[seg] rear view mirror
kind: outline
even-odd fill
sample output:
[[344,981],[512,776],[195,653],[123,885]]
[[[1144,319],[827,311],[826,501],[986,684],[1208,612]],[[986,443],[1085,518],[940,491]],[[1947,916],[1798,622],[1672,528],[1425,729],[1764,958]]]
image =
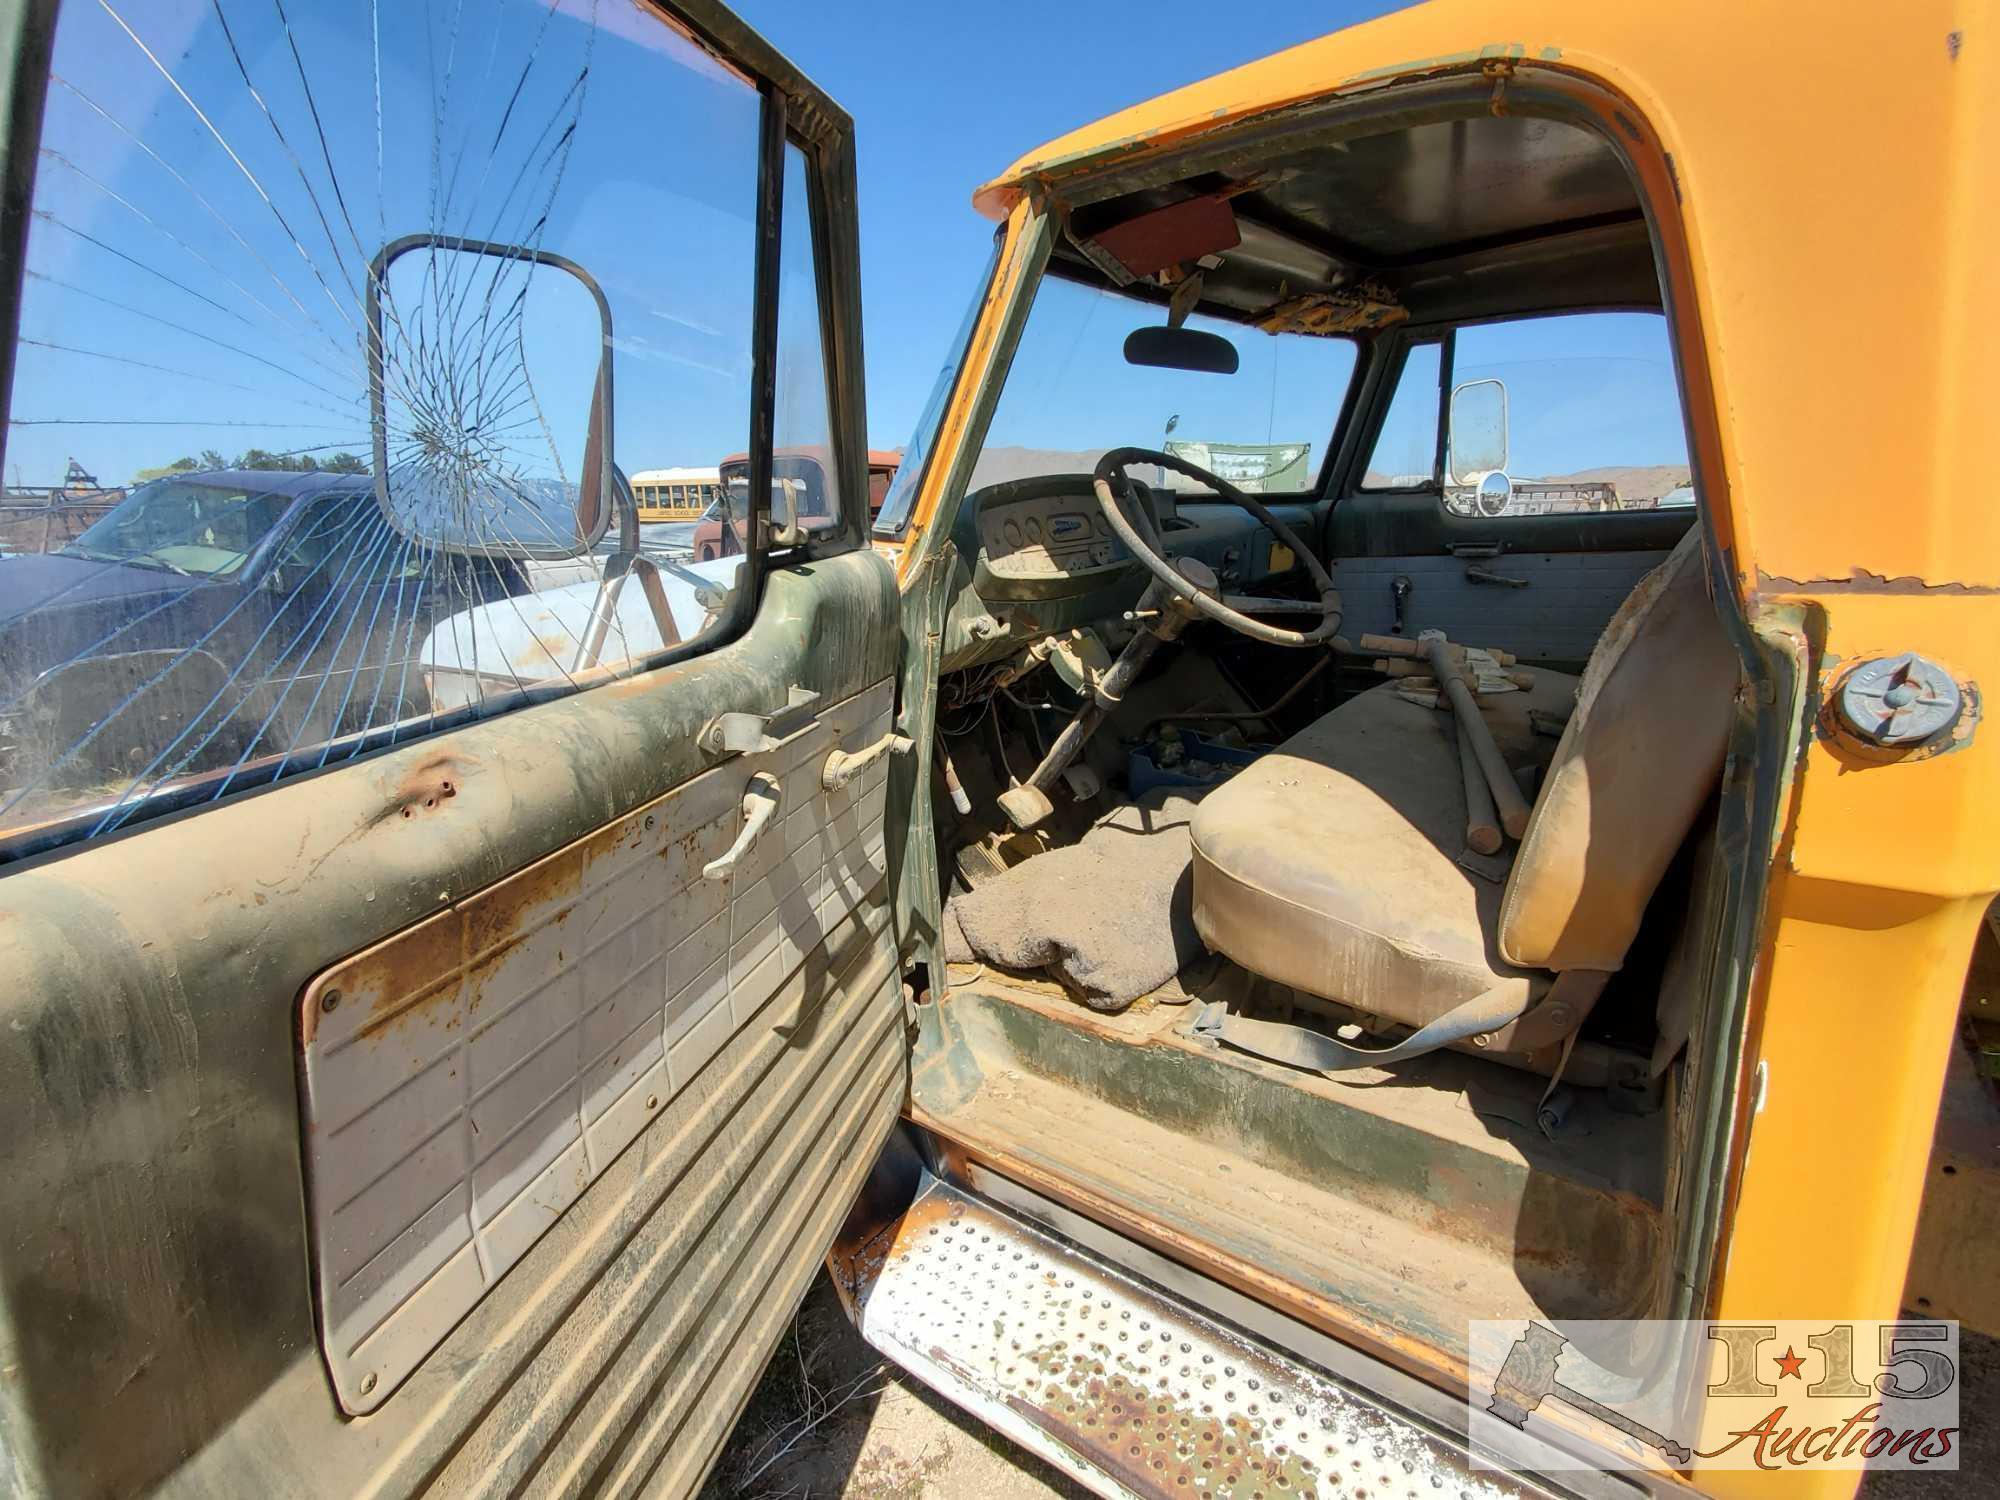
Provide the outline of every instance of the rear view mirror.
[[1125,361],[1132,365],[1221,374],[1235,374],[1239,366],[1238,351],[1229,340],[1213,333],[1182,327],[1146,326],[1134,330],[1126,338],[1123,348]]
[[423,548],[459,555],[558,560],[586,553],[603,537],[615,499],[610,311],[602,291],[580,265],[546,251],[444,235],[416,234],[386,244],[371,263],[366,299],[370,417],[376,499],[392,529]]
[[1508,468],[1508,399],[1504,383],[1496,379],[1482,379],[1462,383],[1452,390],[1449,408],[1448,445],[1449,480],[1456,485],[1475,485],[1483,475]]

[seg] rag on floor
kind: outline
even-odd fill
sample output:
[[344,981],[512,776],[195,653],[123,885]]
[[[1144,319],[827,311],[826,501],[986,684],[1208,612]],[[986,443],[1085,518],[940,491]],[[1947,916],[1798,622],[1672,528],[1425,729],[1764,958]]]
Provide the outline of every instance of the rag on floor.
[[1199,799],[1161,789],[1104,815],[1076,844],[1038,855],[948,902],[945,926],[946,957],[956,962],[983,961],[1012,970],[1050,969],[1093,1009],[1115,1011],[1167,982],[1205,952],[1192,918],[1190,821]]

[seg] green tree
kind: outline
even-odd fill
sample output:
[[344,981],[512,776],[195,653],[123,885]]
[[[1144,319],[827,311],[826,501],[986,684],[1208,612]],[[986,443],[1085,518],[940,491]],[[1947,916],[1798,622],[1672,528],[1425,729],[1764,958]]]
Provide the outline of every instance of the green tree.
[[216,470],[230,467],[229,460],[221,453],[213,449],[204,449],[200,455],[199,466],[202,470]]
[[348,452],[340,452],[330,456],[321,467],[327,472],[342,474],[364,474],[369,472],[366,465],[359,456]]
[[260,448],[250,448],[237,459],[235,467],[247,470],[315,471],[318,467],[317,460],[311,456],[269,452]]
[[134,483],[142,483],[168,476],[172,474],[192,472],[201,467],[193,457],[182,457],[167,465],[135,471],[133,477]]

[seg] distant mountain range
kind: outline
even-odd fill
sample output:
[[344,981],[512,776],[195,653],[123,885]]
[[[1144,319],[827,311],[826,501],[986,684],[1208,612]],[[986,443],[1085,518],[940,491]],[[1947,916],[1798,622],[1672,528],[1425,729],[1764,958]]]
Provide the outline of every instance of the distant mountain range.
[[[973,488],[1018,478],[1065,473],[1090,474],[1102,450],[1078,451],[1004,446],[985,449],[978,459],[973,478]],[[1651,504],[1677,488],[1691,483],[1691,471],[1686,464],[1670,465],[1596,467],[1564,474],[1542,475],[1516,475],[1516,479],[1544,482],[1611,483],[1624,505]],[[1379,485],[1388,483],[1388,476],[1370,473],[1367,482]]]

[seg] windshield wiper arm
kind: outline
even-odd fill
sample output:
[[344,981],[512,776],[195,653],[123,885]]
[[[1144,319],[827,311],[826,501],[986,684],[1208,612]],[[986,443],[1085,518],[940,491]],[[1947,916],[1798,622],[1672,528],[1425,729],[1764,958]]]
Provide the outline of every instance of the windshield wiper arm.
[[168,571],[183,577],[195,577],[199,575],[176,564],[149,554],[127,555],[96,549],[78,547],[72,544],[59,549],[57,554],[127,566]]

